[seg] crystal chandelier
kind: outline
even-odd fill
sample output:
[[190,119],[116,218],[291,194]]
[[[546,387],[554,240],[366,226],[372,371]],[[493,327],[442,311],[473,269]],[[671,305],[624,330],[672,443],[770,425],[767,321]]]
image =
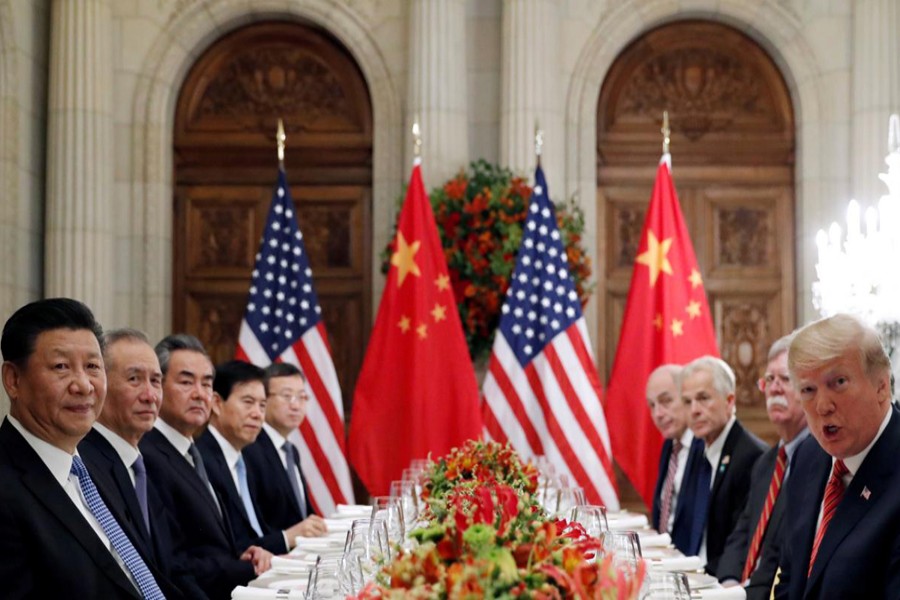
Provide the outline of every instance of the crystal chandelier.
[[812,286],[814,306],[824,318],[839,312],[855,314],[879,330],[897,371],[895,351],[900,347],[900,277],[892,265],[894,260],[900,259],[900,117],[895,114],[890,117],[888,138],[889,152],[885,159],[888,170],[878,176],[887,185],[888,193],[880,198],[876,207],[869,206],[862,219],[860,205],[854,200],[850,200],[847,212],[847,232],[844,240],[841,227],[833,222],[828,232],[820,229],[817,234],[818,260],[816,267],[818,279]]

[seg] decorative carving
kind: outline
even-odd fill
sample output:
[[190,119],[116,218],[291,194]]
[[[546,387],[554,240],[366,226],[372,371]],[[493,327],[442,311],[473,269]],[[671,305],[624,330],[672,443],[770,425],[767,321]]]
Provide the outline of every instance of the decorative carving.
[[190,245],[195,251],[191,267],[195,269],[202,269],[218,267],[236,267],[249,270],[253,265],[252,260],[253,252],[249,251],[248,210],[242,206],[194,206],[192,212],[192,224],[196,225],[196,231],[188,235],[195,236],[199,243]]
[[745,406],[755,406],[762,402],[762,397],[757,387],[758,378],[765,368],[767,357],[767,344],[771,337],[768,315],[767,303],[761,300],[755,302],[743,300],[731,302],[726,300],[721,302],[722,315],[721,328],[722,335],[721,344],[722,357],[734,370],[737,381],[736,397],[738,404]]
[[614,235],[615,245],[613,253],[615,263],[613,268],[622,268],[629,269],[633,267],[639,244],[646,212],[645,208],[631,208],[615,207],[615,230]]
[[325,61],[306,50],[282,43],[244,48],[222,69],[218,70],[206,89],[193,118],[242,116],[291,115],[291,126],[321,130],[326,123],[329,130],[355,128],[354,109],[341,80]]
[[192,308],[196,309],[194,324],[197,336],[203,343],[214,363],[219,363],[234,357],[236,338],[236,332],[239,331],[246,303],[246,297],[235,295],[192,295],[191,300]]
[[691,140],[695,140],[712,131],[728,129],[738,113],[760,114],[766,112],[760,105],[760,75],[754,67],[743,62],[739,57],[726,54],[714,48],[689,47],[669,50],[648,60],[634,71],[631,79],[624,89],[617,117],[624,115],[636,115],[657,119],[664,109],[677,116],[672,122],[673,129],[682,133]]
[[351,251],[354,245],[351,240],[352,207],[345,205],[325,205],[311,206],[305,205],[298,208],[298,222],[304,237],[311,266],[315,273],[323,269],[348,268],[354,267]]
[[769,243],[771,235],[770,214],[766,210],[743,207],[731,209],[718,208],[717,212],[719,229],[719,245],[718,263],[723,266],[766,266],[769,261]]

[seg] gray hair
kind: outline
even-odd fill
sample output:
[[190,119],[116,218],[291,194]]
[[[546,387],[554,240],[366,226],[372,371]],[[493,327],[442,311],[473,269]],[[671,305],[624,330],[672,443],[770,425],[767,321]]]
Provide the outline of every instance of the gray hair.
[[806,325],[795,334],[790,346],[788,358],[788,366],[792,377],[799,371],[815,370],[830,362],[843,356],[848,350],[856,349],[863,369],[870,378],[891,372],[891,364],[877,331],[858,318],[848,314],[837,314]]
[[181,333],[167,336],[156,345],[155,349],[163,376],[167,374],[169,363],[172,353],[179,350],[186,350],[200,353],[209,359],[210,357],[202,343],[198,338],[189,334]]
[[696,359],[684,366],[682,369],[679,381],[679,388],[681,388],[684,380],[691,375],[700,371],[706,372],[711,375],[714,388],[723,396],[727,396],[735,392],[736,382],[734,372],[724,360],[708,355]]
[[767,357],[768,362],[772,361],[782,354],[788,352],[789,348],[794,336],[795,331],[780,338],[773,343],[770,348]]

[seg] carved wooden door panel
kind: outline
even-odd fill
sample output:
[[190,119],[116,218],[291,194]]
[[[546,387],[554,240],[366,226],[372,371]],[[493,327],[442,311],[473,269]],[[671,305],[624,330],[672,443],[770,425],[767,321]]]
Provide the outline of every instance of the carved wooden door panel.
[[[795,326],[794,269],[794,119],[788,91],[775,64],[757,44],[738,31],[724,25],[700,21],[684,21],[663,26],[647,33],[623,51],[609,70],[598,101],[598,298],[600,306],[600,362],[607,378],[612,367],[637,247],[661,151],[662,110],[669,110],[672,133],[673,178],[703,276],[722,357],[735,369],[739,417],[754,431],[771,442],[776,438],[765,412],[765,402],[755,383],[766,367],[768,346]],[[635,499],[629,485],[624,485],[626,503]],[[643,383],[635,383],[635,394],[644,395]]]
[[351,397],[370,327],[371,265],[371,162],[372,140],[371,108],[365,82],[350,54],[325,31],[296,23],[261,23],[235,31],[218,41],[195,63],[181,90],[176,112],[173,283],[173,330],[195,334],[205,343],[215,362],[232,358],[247,297],[250,278],[278,170],[274,137],[277,119],[283,118],[288,135],[285,166],[312,270],[346,407]]

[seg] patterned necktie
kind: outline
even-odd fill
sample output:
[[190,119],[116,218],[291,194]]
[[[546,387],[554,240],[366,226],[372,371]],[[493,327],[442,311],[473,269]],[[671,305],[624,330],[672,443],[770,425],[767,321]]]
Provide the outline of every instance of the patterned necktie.
[[298,477],[299,457],[296,449],[291,442],[285,441],[282,448],[286,455],[286,468],[288,479],[299,508],[303,520],[307,517],[306,502],[301,483]]
[[135,480],[134,484],[137,498],[148,534],[151,534],[147,495],[147,476],[143,458],[140,454],[131,466],[134,472]]
[[236,468],[239,486],[239,491],[244,508],[251,525],[257,536],[262,536],[262,531],[252,501],[248,484],[245,464],[241,455],[236,464]]
[[834,515],[835,509],[842,499],[845,489],[842,477],[850,472],[849,471],[843,461],[839,459],[834,462],[832,473],[827,483],[823,502],[822,517],[817,531],[812,549],[808,571],[808,577],[811,572],[821,543],[830,522]]
[[143,597],[149,600],[166,600],[152,574],[103,501],[90,477],[84,464],[79,456],[74,456],[70,472],[78,479],[81,490],[90,511],[97,520],[113,548],[122,560],[136,583]]
[[222,515],[221,510],[215,493],[210,481],[202,457],[194,443],[189,446],[188,453],[189,457],[195,471],[209,492],[221,518]]
[[665,533],[669,531],[669,521],[674,493],[674,487],[676,474],[678,467],[678,460],[679,454],[683,446],[679,440],[675,440],[673,443],[669,460],[667,474],[662,488],[659,524],[659,533]]
[[783,481],[787,465],[786,446],[782,445],[778,452],[775,467],[766,498],[765,503],[752,539],[742,574],[741,581],[746,581],[754,571],[759,557],[762,543],[774,506],[779,494]]

